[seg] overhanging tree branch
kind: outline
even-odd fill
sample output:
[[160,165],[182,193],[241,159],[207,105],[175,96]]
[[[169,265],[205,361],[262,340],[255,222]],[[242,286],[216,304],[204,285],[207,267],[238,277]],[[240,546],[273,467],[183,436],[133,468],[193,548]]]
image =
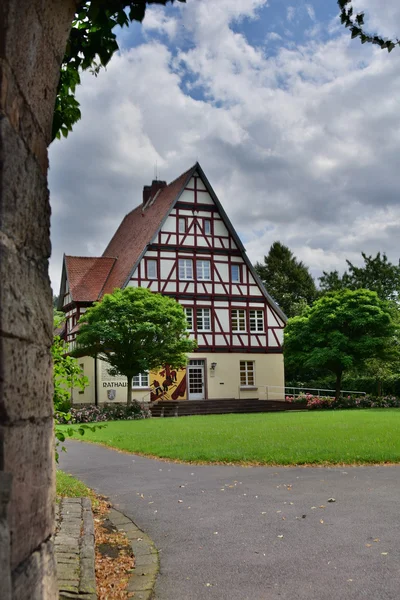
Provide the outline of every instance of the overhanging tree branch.
[[[84,0],[78,3],[75,15],[61,68],[60,79],[57,92],[53,123],[52,138],[67,137],[73,126],[81,117],[79,104],[75,96],[76,87],[80,84],[80,75],[82,71],[89,70],[96,76],[100,69],[106,66],[114,54],[119,48],[114,31],[115,26],[127,26],[133,21],[142,22],[145,15],[147,5],[154,4],[164,5],[175,0]],[[176,0],[183,3],[187,0]]]
[[385,39],[378,35],[372,35],[367,33],[364,29],[364,14],[363,12],[355,14],[352,5],[352,0],[338,0],[338,4],[340,9],[340,16],[342,24],[346,27],[350,29],[352,38],[359,37],[362,44],[367,43],[371,43],[377,45],[382,49],[387,49],[390,53],[395,47],[400,45],[400,42],[397,38],[396,41]]

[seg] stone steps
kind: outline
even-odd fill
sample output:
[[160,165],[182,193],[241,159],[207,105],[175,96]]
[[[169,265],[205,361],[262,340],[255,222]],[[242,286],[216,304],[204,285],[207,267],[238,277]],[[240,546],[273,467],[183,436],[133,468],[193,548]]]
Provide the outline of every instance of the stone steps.
[[220,399],[216,400],[188,401],[181,401],[177,402],[161,400],[149,407],[153,417],[167,417],[216,414],[279,412],[291,410],[306,410],[306,403],[290,403],[277,400],[239,399]]

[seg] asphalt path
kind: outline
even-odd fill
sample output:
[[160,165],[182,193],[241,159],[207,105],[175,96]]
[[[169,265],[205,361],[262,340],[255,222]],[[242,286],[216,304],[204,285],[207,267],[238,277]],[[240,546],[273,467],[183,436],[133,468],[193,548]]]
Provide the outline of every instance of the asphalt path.
[[400,466],[323,468],[294,468],[221,466],[201,466],[159,461],[119,452],[95,445],[69,441],[60,459],[60,468],[79,478],[96,491],[109,497],[114,506],[127,515],[153,539],[160,552],[160,569],[155,592],[155,600],[333,600],[397,600],[400,596]]

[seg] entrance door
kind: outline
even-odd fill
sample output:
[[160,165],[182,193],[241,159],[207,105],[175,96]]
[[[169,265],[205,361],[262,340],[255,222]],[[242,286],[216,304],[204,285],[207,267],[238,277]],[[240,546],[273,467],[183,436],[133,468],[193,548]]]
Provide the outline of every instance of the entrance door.
[[187,367],[188,387],[188,400],[204,400],[204,370],[205,360],[190,360]]

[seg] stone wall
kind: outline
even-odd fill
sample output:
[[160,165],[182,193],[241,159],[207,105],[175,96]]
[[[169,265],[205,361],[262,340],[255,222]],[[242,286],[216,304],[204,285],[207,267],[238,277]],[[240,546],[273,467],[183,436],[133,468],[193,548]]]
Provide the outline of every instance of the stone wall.
[[[1,0],[0,5],[0,470],[11,475],[11,496],[7,510],[2,510],[0,520],[0,554],[3,566],[9,561],[12,587],[9,598],[33,600],[57,598],[53,549],[50,537],[54,526],[54,441],[52,415],[52,386],[50,348],[52,337],[52,304],[48,272],[50,211],[47,184],[47,147],[50,142],[52,118],[59,71],[75,6],[75,0]],[[7,552],[8,534],[12,540]]]

